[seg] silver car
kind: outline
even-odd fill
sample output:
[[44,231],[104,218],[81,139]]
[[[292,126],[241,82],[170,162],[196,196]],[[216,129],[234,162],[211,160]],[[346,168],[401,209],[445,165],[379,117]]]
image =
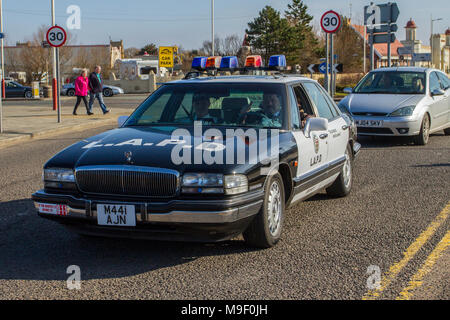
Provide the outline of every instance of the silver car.
[[[122,88],[114,86],[108,85],[103,85],[103,92],[102,92],[104,97],[110,97],[114,95],[123,94],[124,94],[124,90]],[[61,94],[64,95],[71,96],[75,96],[75,84],[73,83],[69,83],[71,84],[66,84],[62,86]]]
[[448,135],[450,134],[450,80],[443,72],[434,69],[414,67],[399,67],[397,68],[383,68],[372,71],[365,76],[354,89],[348,87],[343,91],[350,94],[340,102],[340,109],[346,109],[356,121],[358,135],[395,136],[412,136],[416,144],[424,145],[428,142],[430,134],[442,130]]

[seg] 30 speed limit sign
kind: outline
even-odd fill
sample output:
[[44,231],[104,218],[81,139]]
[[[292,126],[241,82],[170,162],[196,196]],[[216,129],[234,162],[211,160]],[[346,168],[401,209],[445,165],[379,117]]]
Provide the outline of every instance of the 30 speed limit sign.
[[321,21],[321,26],[323,30],[327,33],[334,33],[338,31],[341,25],[341,18],[340,16],[337,12],[329,10],[331,11],[328,11],[322,16]]
[[46,39],[49,45],[53,47],[60,47],[64,45],[67,39],[67,35],[65,30],[61,27],[57,26],[52,26],[47,32]]

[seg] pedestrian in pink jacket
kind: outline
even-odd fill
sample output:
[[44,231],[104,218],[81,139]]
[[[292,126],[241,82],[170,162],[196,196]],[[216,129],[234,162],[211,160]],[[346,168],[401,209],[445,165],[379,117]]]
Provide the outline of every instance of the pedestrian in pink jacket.
[[88,116],[89,115],[94,114],[89,111],[89,109],[87,100],[88,90],[88,84],[89,80],[88,79],[86,70],[84,70],[81,74],[75,81],[75,94],[77,98],[77,100],[73,111],[73,115],[77,115],[76,111],[78,107],[81,102],[82,99],[84,103],[87,111]]

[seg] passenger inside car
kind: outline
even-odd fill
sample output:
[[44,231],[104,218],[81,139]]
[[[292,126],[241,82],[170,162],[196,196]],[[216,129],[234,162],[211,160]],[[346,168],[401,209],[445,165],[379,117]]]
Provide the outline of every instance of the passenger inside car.
[[302,87],[295,87],[294,90],[296,96],[297,104],[300,113],[301,127],[303,129],[306,124],[306,122],[308,118],[315,117],[314,111],[313,110],[307,99],[305,94],[301,88]]
[[424,92],[424,85],[422,79],[418,77],[416,77],[412,80],[413,92],[422,93]]
[[245,106],[241,110],[239,118],[239,122],[242,124],[256,124],[260,125],[264,127],[281,127],[282,125],[281,111],[282,107],[281,106],[280,97],[275,93],[269,93],[265,92],[263,95],[263,100],[260,106],[260,109],[256,111],[250,111],[251,105]]
[[211,107],[210,99],[207,95],[199,94],[196,93],[193,97],[192,100],[192,104],[194,111],[193,120],[196,121],[201,121],[204,123],[218,123],[219,119],[210,114],[210,105]]

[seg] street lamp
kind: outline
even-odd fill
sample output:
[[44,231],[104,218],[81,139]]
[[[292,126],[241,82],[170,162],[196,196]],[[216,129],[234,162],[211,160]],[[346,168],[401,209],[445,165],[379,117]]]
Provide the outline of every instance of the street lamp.
[[[431,15],[431,35],[430,39],[431,55],[431,62],[433,67],[434,65],[434,61],[433,56],[434,58],[433,49],[433,24],[434,22],[443,20],[444,19],[440,18],[433,19]],[[439,49],[440,51],[440,48]]]
[[212,36],[212,56],[215,56],[215,35],[214,16],[214,0],[211,0],[211,18]]

